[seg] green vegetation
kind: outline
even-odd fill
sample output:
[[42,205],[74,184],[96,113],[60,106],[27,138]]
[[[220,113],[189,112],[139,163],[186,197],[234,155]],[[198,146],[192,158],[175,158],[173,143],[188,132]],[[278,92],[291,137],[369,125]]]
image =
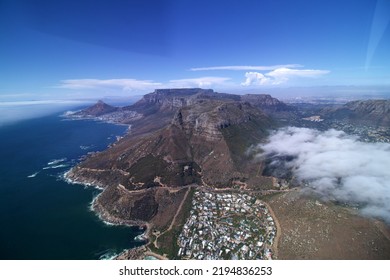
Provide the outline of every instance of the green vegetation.
[[128,171],[133,176],[135,181],[138,182],[153,182],[154,178],[159,174],[161,174],[167,169],[168,165],[161,157],[156,157],[150,154],[138,160]]
[[181,231],[181,227],[174,226],[171,230],[166,232],[159,237],[158,242],[161,248],[157,249],[158,253],[163,255],[166,254],[169,259],[177,259],[177,253],[179,249],[179,247],[176,241]]
[[196,189],[191,187],[188,194],[186,199],[183,204],[182,208],[180,212],[176,218],[176,222],[173,226],[171,230],[165,232],[159,236],[158,241],[159,248],[157,248],[151,243],[149,246],[150,249],[155,252],[162,255],[166,254],[169,259],[178,259],[177,254],[179,247],[177,243],[177,240],[188,217],[192,206],[191,204],[195,190]]
[[168,184],[179,185],[177,186],[188,185],[194,183],[200,183],[200,178],[198,174],[200,167],[196,163],[192,162],[186,162],[178,164],[172,165],[168,164],[161,156],[154,156],[150,154],[138,160],[138,161],[127,170],[133,177],[135,182],[144,182],[144,187],[152,187],[160,185],[154,181],[156,176],[162,177],[162,182]]
[[243,162],[252,159],[253,155],[248,154],[247,151],[250,146],[260,143],[268,134],[268,130],[271,125],[268,120],[264,120],[257,118],[253,118],[248,121],[241,123],[237,125],[231,125],[221,129],[221,131],[228,145],[233,159],[235,163],[237,168],[241,167]]

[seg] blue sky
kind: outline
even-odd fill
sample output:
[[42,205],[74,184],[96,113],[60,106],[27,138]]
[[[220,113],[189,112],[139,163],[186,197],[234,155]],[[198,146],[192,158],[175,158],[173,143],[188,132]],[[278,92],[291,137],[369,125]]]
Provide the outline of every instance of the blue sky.
[[128,96],[144,94],[156,88],[177,87],[205,87],[227,92],[250,92],[257,93],[301,87],[315,88],[352,86],[357,93],[363,87],[365,92],[379,88],[386,91],[390,88],[390,1],[386,0],[294,0],[223,0],[160,0],[84,0],[49,1],[41,0],[0,0],[0,102],[35,100],[92,99],[107,96]]

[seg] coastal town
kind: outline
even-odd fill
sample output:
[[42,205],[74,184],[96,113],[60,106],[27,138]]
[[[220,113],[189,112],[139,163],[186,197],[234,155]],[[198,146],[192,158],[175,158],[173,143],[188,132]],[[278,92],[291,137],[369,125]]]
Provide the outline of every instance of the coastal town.
[[353,135],[357,137],[359,141],[369,143],[390,143],[390,129],[387,127],[372,125],[356,124],[340,120],[332,119],[324,119],[319,116],[311,116],[309,117],[303,118],[300,120],[296,120],[295,126],[312,128],[324,131],[332,129],[343,131],[349,135]]
[[259,200],[247,194],[239,193],[224,193],[198,190],[194,194],[190,214],[178,238],[179,251],[177,253],[177,258],[184,259],[215,260],[238,259],[272,259],[273,252],[272,247],[276,234],[276,227],[275,222],[265,204]]
[[390,143],[390,129],[387,127],[376,126],[362,125],[356,125],[334,120],[336,121],[332,121],[330,127],[337,130],[341,130],[345,132],[350,135],[355,135],[359,137],[359,141],[373,143]]

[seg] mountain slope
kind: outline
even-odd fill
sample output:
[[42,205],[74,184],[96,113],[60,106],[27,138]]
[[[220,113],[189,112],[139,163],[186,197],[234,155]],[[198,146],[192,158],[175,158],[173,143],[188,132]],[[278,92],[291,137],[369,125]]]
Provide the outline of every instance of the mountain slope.
[[322,110],[321,115],[327,118],[335,119],[353,123],[358,124],[390,127],[390,100],[365,100],[363,101],[353,101],[341,106],[335,108],[333,107],[326,108]]
[[82,110],[74,114],[74,115],[78,116],[89,117],[97,117],[106,114],[114,112],[118,110],[118,108],[116,107],[111,106],[107,104],[101,100],[100,99],[97,103],[92,106]]
[[274,122],[269,116],[250,103],[241,101],[240,96],[199,89],[176,89],[174,90],[158,90],[145,96],[137,103],[120,109],[115,115],[119,112],[132,112],[137,118],[128,119],[120,118],[118,122],[131,124],[131,131],[108,149],[90,156],[67,173],[67,178],[73,181],[103,187],[103,191],[94,202],[93,206],[105,220],[117,223],[139,224],[146,221],[162,229],[173,217],[175,211],[192,184],[219,188],[228,187],[242,187],[266,189],[272,187],[271,179],[262,177],[261,165],[254,162],[253,155],[247,153],[249,147],[264,140],[270,128],[274,128]]
[[241,96],[241,100],[245,102],[247,102],[260,109],[266,112],[274,112],[291,111],[292,109],[291,107],[267,94],[247,94]]
[[[146,188],[160,185],[179,186],[195,183],[200,183],[202,179],[208,184],[219,186],[231,184],[233,178],[247,178],[244,161],[250,158],[244,153],[250,145],[260,142],[267,134],[267,129],[271,128],[273,124],[272,120],[263,113],[249,104],[236,101],[200,98],[191,101],[191,105],[180,107],[174,113],[169,111],[173,116],[168,124],[158,117],[165,110],[155,114],[148,121],[154,120],[153,124],[145,130],[145,119],[139,120],[142,125],[136,132],[130,133],[108,150],[94,155],[74,169],[72,176],[85,180],[98,180],[100,185],[121,184],[129,189],[135,189]],[[162,128],[154,129],[156,123],[162,124]],[[137,128],[140,124],[133,124]]]

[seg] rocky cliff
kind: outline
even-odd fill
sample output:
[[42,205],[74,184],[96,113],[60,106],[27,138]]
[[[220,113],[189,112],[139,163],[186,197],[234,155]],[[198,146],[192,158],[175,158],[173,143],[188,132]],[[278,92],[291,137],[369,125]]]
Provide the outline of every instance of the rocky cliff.
[[[189,89],[157,89],[153,92],[145,95],[142,99],[132,105],[120,108],[111,106],[99,100],[95,105],[78,112],[73,116],[80,117],[98,117],[111,120],[117,118],[117,123],[133,124],[135,119],[142,117],[145,121],[139,123],[150,125],[149,116],[157,120],[156,115],[161,119],[160,126],[164,120],[168,124],[172,116],[179,108],[192,105],[200,100],[240,101],[243,103],[247,103],[259,109],[263,112],[273,117],[291,113],[295,109],[267,94],[253,94],[239,95],[215,92],[211,89],[191,88]],[[138,125],[138,122],[133,125]]]
[[293,108],[267,94],[248,94],[241,96],[241,100],[249,103],[256,107],[257,107],[267,112],[274,112],[291,111],[294,109]]

